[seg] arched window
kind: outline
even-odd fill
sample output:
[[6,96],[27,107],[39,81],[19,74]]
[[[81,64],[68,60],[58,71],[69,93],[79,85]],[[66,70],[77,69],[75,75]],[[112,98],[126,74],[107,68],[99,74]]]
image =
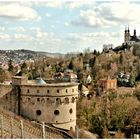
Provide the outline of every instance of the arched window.
[[27,89],[27,93],[30,93],[30,91],[31,90]]
[[76,98],[72,97],[71,102],[74,103],[75,99]]
[[28,97],[28,99],[27,97],[28,103],[31,99]]
[[66,88],[66,93],[68,93],[68,90]]
[[69,98],[67,96],[64,100],[64,103],[67,104],[69,103]]
[[47,93],[50,93],[49,89],[48,91],[47,89]]
[[74,89],[72,89],[72,92],[74,92]]
[[57,93],[59,93],[59,90],[57,88]]
[[56,98],[56,103],[57,105],[61,104],[61,99],[60,98]]
[[37,98],[38,103],[40,100],[40,98]]

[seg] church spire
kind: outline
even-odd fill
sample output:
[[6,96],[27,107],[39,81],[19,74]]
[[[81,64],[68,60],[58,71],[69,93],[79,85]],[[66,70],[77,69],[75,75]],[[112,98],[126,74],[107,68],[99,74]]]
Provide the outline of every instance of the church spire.
[[136,29],[134,29],[134,36],[136,36]]
[[128,25],[128,34],[130,32],[129,27]]

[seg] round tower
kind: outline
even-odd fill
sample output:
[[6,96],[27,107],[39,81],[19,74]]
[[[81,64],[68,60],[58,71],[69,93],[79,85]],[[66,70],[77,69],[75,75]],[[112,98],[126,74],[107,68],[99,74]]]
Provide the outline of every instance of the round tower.
[[29,83],[22,85],[21,86],[20,106],[20,114],[24,116],[29,118],[29,119],[41,122],[45,122],[46,124],[50,124],[56,127],[68,130],[72,129],[75,130],[76,122],[76,101],[78,97],[78,83],[72,83],[68,82],[58,83],[53,82],[49,83],[45,83],[45,82],[41,80],[40,82],[38,79],[37,83],[35,82]]

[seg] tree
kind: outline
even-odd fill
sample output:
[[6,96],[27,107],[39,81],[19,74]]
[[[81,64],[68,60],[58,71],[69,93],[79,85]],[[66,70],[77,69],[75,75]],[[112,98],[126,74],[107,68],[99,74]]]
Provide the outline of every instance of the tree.
[[99,54],[98,53],[95,48],[93,54],[95,55]]
[[69,62],[68,68],[72,70],[74,69],[73,59],[71,59],[70,64]]
[[135,84],[135,78],[136,80],[134,73],[131,73],[129,80],[129,86],[133,87]]
[[94,66],[96,62],[96,57],[93,57],[95,58],[91,58],[89,61],[89,64],[91,68],[94,67]]
[[11,58],[8,63],[8,71],[13,72],[14,67],[13,67]]
[[22,73],[26,74],[27,72],[27,64],[25,62],[21,65],[21,69]]

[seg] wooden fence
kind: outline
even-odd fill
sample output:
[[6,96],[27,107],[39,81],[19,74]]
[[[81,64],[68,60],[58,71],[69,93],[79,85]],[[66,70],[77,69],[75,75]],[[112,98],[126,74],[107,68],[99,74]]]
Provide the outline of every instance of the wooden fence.
[[47,125],[44,123],[38,123],[34,122],[34,123],[27,120],[19,116],[18,116],[11,112],[1,109],[0,110],[0,138],[20,138],[27,139],[25,138],[32,139],[32,138],[35,139],[39,138],[46,139],[51,139],[58,138],[56,139],[63,138],[72,138],[68,133],[62,130],[60,130],[51,126]]

